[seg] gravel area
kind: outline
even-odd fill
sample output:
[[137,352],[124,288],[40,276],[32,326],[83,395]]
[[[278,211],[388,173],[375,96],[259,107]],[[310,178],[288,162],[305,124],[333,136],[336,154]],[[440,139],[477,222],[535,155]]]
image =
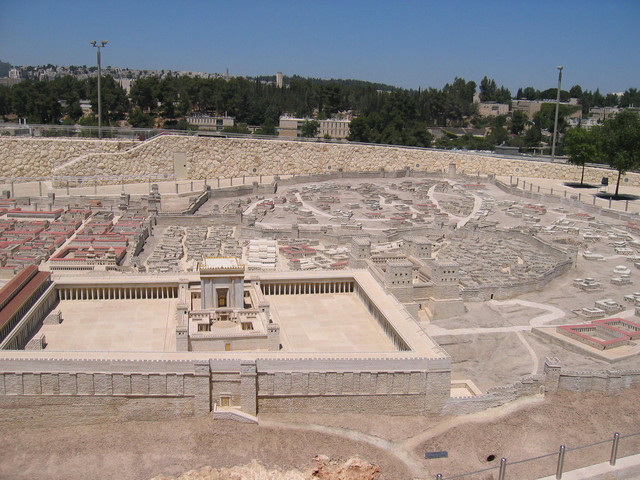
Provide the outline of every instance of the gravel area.
[[[0,421],[0,432],[5,443],[0,458],[0,478],[27,479],[147,479],[159,475],[175,475],[208,465],[216,468],[247,464],[253,459],[270,468],[308,470],[316,455],[327,455],[330,459],[343,460],[357,456],[380,467],[380,479],[434,478],[439,471],[447,476],[495,466],[503,456],[512,461],[555,452],[562,443],[571,448],[609,439],[616,431],[624,435],[640,432],[640,418],[637,414],[637,398],[640,386],[612,398],[602,394],[565,392],[545,398],[533,397],[509,405],[463,417],[399,417],[367,415],[265,415],[260,417],[267,427],[224,421],[213,421],[210,417],[162,421],[79,424],[77,418],[49,427],[40,419],[19,422]],[[510,477],[525,480],[555,473],[555,456],[533,462],[509,466]],[[610,445],[605,445],[567,452],[565,470],[608,459]],[[640,436],[621,440],[620,456],[640,452]],[[424,460],[424,451],[448,451],[447,459]],[[476,478],[490,478],[498,472],[494,470]]]

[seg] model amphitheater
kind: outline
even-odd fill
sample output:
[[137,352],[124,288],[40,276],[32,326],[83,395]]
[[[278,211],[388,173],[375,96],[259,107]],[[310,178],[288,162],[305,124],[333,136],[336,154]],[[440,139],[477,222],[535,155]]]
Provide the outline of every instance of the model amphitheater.
[[[93,415],[102,411],[124,419],[206,416],[257,424],[267,414],[462,415],[486,410],[527,396],[596,391],[616,395],[640,382],[640,306],[640,222],[637,204],[607,205],[590,193],[563,186],[580,175],[577,168],[566,164],[434,150],[315,142],[165,136],[145,141],[91,140],[0,137],[0,283],[0,403],[10,411],[54,405],[60,414]],[[590,167],[584,180],[598,184],[612,172]],[[640,187],[640,176],[630,173],[625,178],[625,187]]]

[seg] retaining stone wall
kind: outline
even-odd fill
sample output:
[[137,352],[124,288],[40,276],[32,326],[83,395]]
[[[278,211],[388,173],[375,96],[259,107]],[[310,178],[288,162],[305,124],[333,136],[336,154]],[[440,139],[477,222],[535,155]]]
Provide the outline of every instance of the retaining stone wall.
[[544,376],[526,379],[521,382],[516,382],[510,385],[489,389],[486,394],[473,397],[468,397],[450,398],[442,410],[442,414],[464,415],[503,405],[524,396],[534,395],[542,392],[540,387],[544,387]]
[[134,146],[139,142],[115,140],[91,140],[13,137],[1,137],[0,142],[0,177],[51,177],[55,168],[77,157],[93,152],[121,152]]
[[[173,160],[175,154],[187,154],[187,178],[198,179],[263,174],[326,174],[338,171],[378,171],[382,168],[388,171],[401,171],[407,168],[433,172],[446,172],[450,163],[456,163],[458,173],[472,175],[479,174],[512,175],[522,177],[554,178],[576,181],[580,179],[580,168],[575,166],[522,159],[507,159],[460,152],[367,145],[318,143],[275,140],[210,138],[168,135],[155,137],[141,144],[133,141],[24,138],[0,138],[0,176],[9,177],[119,175],[174,175]],[[616,173],[609,169],[587,168],[584,181],[598,184],[603,176],[614,178]],[[640,174],[628,173],[626,185],[640,186]]]
[[333,414],[337,412],[352,413],[367,413],[393,415],[419,415],[424,414],[424,395],[342,395],[338,396],[299,396],[277,397],[258,397],[258,413],[329,413]]
[[564,390],[582,392],[593,391],[597,391],[612,395],[617,395],[622,388],[630,388],[636,385],[640,385],[640,370],[632,370],[630,371],[581,372],[562,371],[560,376],[559,389]]
[[62,395],[18,396],[1,395],[0,400],[0,407],[2,414],[0,425],[4,423],[15,422],[45,427],[66,426],[70,424],[82,424],[137,420],[152,420],[189,417],[194,415],[194,399],[190,397],[112,397],[102,396],[83,397]]

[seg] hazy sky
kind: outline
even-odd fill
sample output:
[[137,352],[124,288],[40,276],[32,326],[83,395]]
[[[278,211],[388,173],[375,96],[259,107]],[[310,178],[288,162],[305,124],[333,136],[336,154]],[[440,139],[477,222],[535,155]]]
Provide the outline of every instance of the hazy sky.
[[0,60],[17,65],[95,65],[97,52],[87,42],[106,39],[110,42],[103,52],[103,64],[142,69],[188,70],[223,73],[227,67],[231,75],[268,75],[277,72],[323,78],[354,78],[410,88],[441,87],[458,76],[478,83],[485,75],[516,92],[518,87],[533,86],[542,90],[557,85],[557,65],[564,65],[563,89],[578,84],[591,91],[600,88],[603,93],[623,91],[630,87],[640,87],[640,0],[526,0],[406,0],[367,1],[211,0],[103,0],[0,0]]

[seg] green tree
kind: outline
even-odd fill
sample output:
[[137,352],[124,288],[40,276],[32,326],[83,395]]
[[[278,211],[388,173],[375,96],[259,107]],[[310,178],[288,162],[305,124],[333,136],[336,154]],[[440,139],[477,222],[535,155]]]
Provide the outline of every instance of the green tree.
[[542,134],[540,128],[534,124],[527,130],[524,136],[524,145],[529,148],[534,147],[539,147],[542,139]]
[[140,108],[135,108],[129,116],[128,122],[132,127],[139,128],[152,128],[155,122],[153,116],[143,113]]
[[246,134],[250,134],[251,132],[248,127],[249,126],[245,123],[238,123],[231,127],[225,127],[222,131],[225,133]]
[[367,118],[363,117],[353,118],[350,124],[350,132],[348,138],[349,141],[360,142],[368,143],[371,142],[370,135],[370,130],[368,125]]
[[0,86],[0,117],[9,114],[11,109],[10,106],[11,102],[10,101],[10,91],[9,87]]
[[510,132],[515,135],[520,135],[524,131],[526,126],[528,122],[528,118],[526,114],[521,111],[517,110],[512,113],[510,121]]
[[569,91],[569,93],[571,98],[576,98],[580,99],[582,97],[583,93],[582,89],[580,85],[573,85]]
[[600,143],[600,148],[604,159],[610,166],[618,171],[618,176],[616,184],[615,197],[617,197],[619,192],[620,177],[628,171],[640,167],[640,115],[634,112],[628,110],[624,110],[616,115],[606,120],[601,128]]
[[[110,75],[102,76],[101,83],[101,99],[102,121],[110,124],[116,121],[124,119],[126,114],[130,108],[128,99],[125,91]],[[88,80],[89,96],[93,110],[96,115],[98,110],[97,91],[97,78],[91,78]]]
[[496,101],[497,85],[494,79],[489,79],[486,75],[482,80],[480,84],[480,98],[482,102]]
[[568,129],[564,136],[564,152],[568,155],[570,163],[582,167],[580,185],[584,185],[584,180],[585,164],[589,162],[596,162],[599,154],[598,141],[598,126],[588,130],[580,127]]
[[264,122],[261,126],[256,132],[257,134],[264,135],[277,135],[277,129],[276,122],[271,118],[266,118]]
[[640,92],[635,88],[630,88],[626,90],[620,98],[619,103],[620,107],[626,108],[632,106],[640,106]]
[[317,121],[313,120],[307,120],[302,124],[301,129],[301,136],[308,138],[315,138],[318,133],[320,125]]

